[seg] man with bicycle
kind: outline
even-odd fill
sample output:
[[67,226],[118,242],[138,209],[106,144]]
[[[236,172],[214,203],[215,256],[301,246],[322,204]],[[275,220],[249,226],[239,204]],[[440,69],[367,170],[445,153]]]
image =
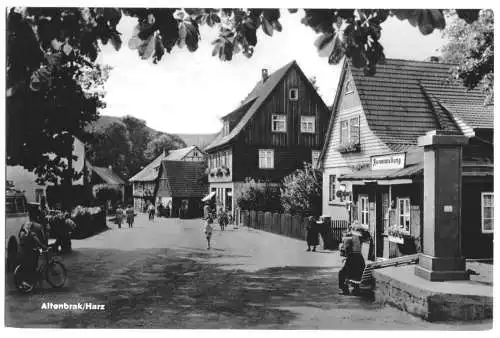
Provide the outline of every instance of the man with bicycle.
[[26,267],[25,272],[31,275],[25,277],[26,281],[34,282],[35,274],[37,268],[39,253],[39,249],[47,250],[48,246],[48,230],[42,224],[34,222],[26,222],[21,228],[19,234],[19,239],[21,248],[22,256],[21,264]]

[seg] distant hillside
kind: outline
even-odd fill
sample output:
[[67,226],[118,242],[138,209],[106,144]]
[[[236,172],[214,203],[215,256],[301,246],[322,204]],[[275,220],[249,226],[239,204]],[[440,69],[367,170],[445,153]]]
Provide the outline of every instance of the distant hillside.
[[192,145],[196,145],[197,146],[201,149],[205,148],[216,136],[218,134],[177,134],[188,146]]
[[[202,149],[210,143],[214,139],[217,134],[175,134],[179,137],[185,142],[187,146],[195,145]],[[91,131],[96,132],[106,128],[106,127],[115,122],[122,124],[122,118],[104,115],[101,115],[98,121],[92,124],[92,126],[88,128],[90,132]],[[149,127],[147,127],[151,134],[152,135],[156,135],[157,133],[161,133],[169,135],[173,135],[172,134],[159,131]]]

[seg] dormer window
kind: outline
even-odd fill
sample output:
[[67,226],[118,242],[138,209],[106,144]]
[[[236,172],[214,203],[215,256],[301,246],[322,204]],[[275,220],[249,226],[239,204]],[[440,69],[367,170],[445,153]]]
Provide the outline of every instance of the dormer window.
[[354,92],[354,90],[352,80],[348,80],[347,82],[346,80],[345,89],[345,93],[346,95]]
[[230,128],[229,121],[224,121],[223,124],[223,133],[224,135],[228,135],[230,131]]
[[298,88],[291,88],[289,91],[289,100],[293,101],[297,101],[298,99]]

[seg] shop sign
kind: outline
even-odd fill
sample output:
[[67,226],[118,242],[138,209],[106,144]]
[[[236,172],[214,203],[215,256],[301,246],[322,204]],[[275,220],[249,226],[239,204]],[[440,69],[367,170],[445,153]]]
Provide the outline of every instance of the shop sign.
[[384,170],[401,169],[405,167],[406,153],[397,153],[393,154],[374,156],[370,157],[370,164],[371,170]]

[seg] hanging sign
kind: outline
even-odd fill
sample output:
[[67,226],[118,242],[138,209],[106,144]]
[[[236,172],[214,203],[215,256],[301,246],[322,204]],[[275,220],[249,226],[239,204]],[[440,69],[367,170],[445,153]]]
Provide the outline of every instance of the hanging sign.
[[370,157],[370,164],[371,170],[382,170],[401,169],[405,167],[406,153],[397,153],[393,154],[374,156]]

